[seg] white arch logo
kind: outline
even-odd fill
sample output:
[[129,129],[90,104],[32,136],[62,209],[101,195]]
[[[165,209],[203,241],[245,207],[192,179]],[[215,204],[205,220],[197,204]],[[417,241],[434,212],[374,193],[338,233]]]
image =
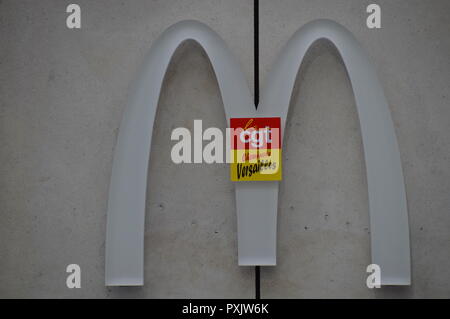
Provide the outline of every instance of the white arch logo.
[[[348,72],[355,96],[362,134],[367,173],[370,215],[372,263],[381,266],[381,285],[410,285],[410,251],[407,206],[401,162],[396,137],[387,102],[374,68],[360,45],[350,32],[337,23],[327,20],[317,20],[306,25],[296,32],[279,55],[272,69],[259,106],[256,110],[244,75],[241,71],[239,64],[220,37],[204,24],[194,21],[179,22],[167,29],[153,45],[134,85],[122,120],[115,151],[109,194],[106,243],[106,285],[111,286],[143,285],[143,268],[145,201],[148,165],[154,120],[163,79],[174,51],[184,40],[194,40],[201,45],[209,57],[219,84],[228,124],[231,118],[270,117],[281,117],[282,133],[285,126],[292,90],[302,60],[309,47],[318,39],[326,39],[332,42],[340,53]],[[238,248],[239,265],[276,265],[276,237],[277,209],[279,181],[265,182],[235,183],[235,193],[237,206]]]

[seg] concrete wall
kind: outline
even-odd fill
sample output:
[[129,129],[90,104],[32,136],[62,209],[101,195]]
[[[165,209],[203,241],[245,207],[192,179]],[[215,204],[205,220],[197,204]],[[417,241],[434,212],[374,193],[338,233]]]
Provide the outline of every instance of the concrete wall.
[[[192,128],[194,119],[203,119],[204,127],[226,127],[222,103],[216,80],[208,59],[198,46],[188,42],[177,51],[162,90],[150,161],[145,246],[145,286],[141,288],[104,288],[104,250],[107,196],[114,147],[129,85],[151,44],[165,28],[180,20],[195,19],[204,22],[221,35],[239,60],[253,90],[253,1],[155,1],[77,0],[82,9],[82,30],[68,30],[65,25],[67,1],[2,0],[0,7],[0,142],[0,297],[129,297],[252,298],[254,294],[254,269],[238,267],[234,192],[227,165],[173,165],[170,159],[171,129],[182,126]],[[317,18],[330,18],[346,26],[360,41],[376,65],[390,105],[401,152],[409,208],[413,273],[412,287],[369,290],[365,285],[365,268],[370,262],[370,243],[367,189],[360,131],[352,90],[339,56],[329,46],[321,45],[312,50],[298,78],[285,138],[284,174],[279,201],[278,267],[261,269],[261,297],[279,298],[322,297],[450,297],[450,106],[450,29],[448,1],[377,1],[382,7],[382,30],[368,30],[365,25],[365,7],[373,1],[260,1],[260,62],[262,87],[276,55],[292,34],[302,25]],[[82,289],[67,290],[65,267],[73,262],[82,267]]]

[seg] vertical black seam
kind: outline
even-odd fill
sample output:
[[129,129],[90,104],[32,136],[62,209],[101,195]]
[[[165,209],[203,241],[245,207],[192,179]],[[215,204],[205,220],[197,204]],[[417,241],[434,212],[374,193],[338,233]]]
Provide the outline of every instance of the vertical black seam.
[[254,0],[254,92],[255,106],[257,110],[259,103],[259,0]]
[[[254,99],[255,107],[257,110],[259,103],[259,0],[254,0]],[[260,266],[255,266],[255,299],[260,299]]]
[[260,266],[255,266],[255,299],[261,299],[260,292]]

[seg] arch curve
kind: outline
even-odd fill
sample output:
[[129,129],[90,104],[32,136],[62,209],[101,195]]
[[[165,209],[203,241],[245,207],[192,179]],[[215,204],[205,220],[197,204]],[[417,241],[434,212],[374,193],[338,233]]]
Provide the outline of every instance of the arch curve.
[[[305,53],[316,40],[323,38],[330,40],[340,52],[351,81],[358,111],[363,140],[368,184],[371,231],[372,262],[381,266],[383,285],[410,285],[409,231],[405,192],[399,150],[388,106],[374,68],[361,47],[348,30],[336,23],[328,20],[317,20],[306,25],[297,31],[279,55],[269,76],[258,111],[255,110],[246,80],[237,62],[221,38],[207,26],[195,21],[182,21],[167,29],[153,45],[137,78],[131,86],[132,90],[123,115],[115,151],[109,193],[106,242],[106,285],[111,286],[143,285],[143,267],[145,202],[148,164],[151,146],[153,125],[163,79],[173,54],[184,40],[194,40],[203,48],[210,60],[218,82],[224,105],[227,121],[232,117],[281,116],[284,130],[294,83]],[[276,265],[276,232],[279,182],[242,182],[235,184],[236,205],[238,225],[238,249],[240,265]]]
[[378,264],[381,269],[382,285],[409,285],[411,281],[410,262],[409,228],[406,196],[401,161],[396,136],[387,101],[375,69],[368,56],[353,35],[341,25],[331,20],[316,20],[305,25],[296,32],[279,54],[269,75],[259,108],[262,116],[281,116],[283,131],[285,126],[292,93],[295,81],[305,54],[316,41],[323,39],[330,41],[337,49],[347,70],[355,98],[362,136],[366,166],[369,200],[372,263]]
[[245,109],[252,115],[254,108],[248,85],[237,61],[219,35],[202,23],[194,21],[183,21],[169,27],[154,43],[148,54],[137,78],[131,86],[131,93],[121,121],[114,157],[109,195],[107,219],[105,280],[107,286],[122,286],[143,285],[143,268],[145,201],[147,185],[147,174],[154,120],[162,84],[168,67],[175,50],[186,40],[194,40],[203,48],[211,61],[220,89],[227,119],[242,113]]

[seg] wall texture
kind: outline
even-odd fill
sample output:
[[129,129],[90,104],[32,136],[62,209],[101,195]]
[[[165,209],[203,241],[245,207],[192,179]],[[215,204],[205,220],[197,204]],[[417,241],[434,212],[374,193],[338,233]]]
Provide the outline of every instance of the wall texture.
[[[170,159],[170,130],[180,126],[192,128],[194,119],[203,119],[204,127],[226,127],[222,103],[215,76],[204,52],[196,45],[188,42],[178,50],[166,78],[160,101],[149,170],[145,248],[145,286],[141,288],[104,288],[104,250],[107,196],[115,141],[129,85],[151,44],[168,27],[179,20],[194,19],[204,22],[221,35],[239,60],[253,90],[253,1],[120,1],[116,0],[76,1],[82,8],[82,29],[77,31],[65,28],[67,1],[2,0],[0,4],[0,137],[2,148],[0,155],[0,297],[129,297],[252,298],[254,294],[254,269],[237,267],[237,240],[234,194],[227,165],[174,165]],[[278,266],[261,269],[261,297],[281,298],[322,297],[329,298],[450,297],[450,87],[449,1],[376,1],[382,6],[382,30],[369,30],[365,25],[365,7],[373,1],[272,1],[260,0],[260,62],[262,87],[276,55],[292,34],[302,25],[317,18],[330,18],[346,26],[360,41],[377,67],[391,109],[401,153],[409,208],[413,273],[413,286],[370,290],[365,285],[365,268],[370,262],[370,243],[367,189],[360,131],[352,90],[343,65],[332,47],[322,44],[311,50],[297,81],[285,137],[284,174],[279,200],[278,233]],[[66,289],[66,265],[78,263],[82,269],[82,289]]]

